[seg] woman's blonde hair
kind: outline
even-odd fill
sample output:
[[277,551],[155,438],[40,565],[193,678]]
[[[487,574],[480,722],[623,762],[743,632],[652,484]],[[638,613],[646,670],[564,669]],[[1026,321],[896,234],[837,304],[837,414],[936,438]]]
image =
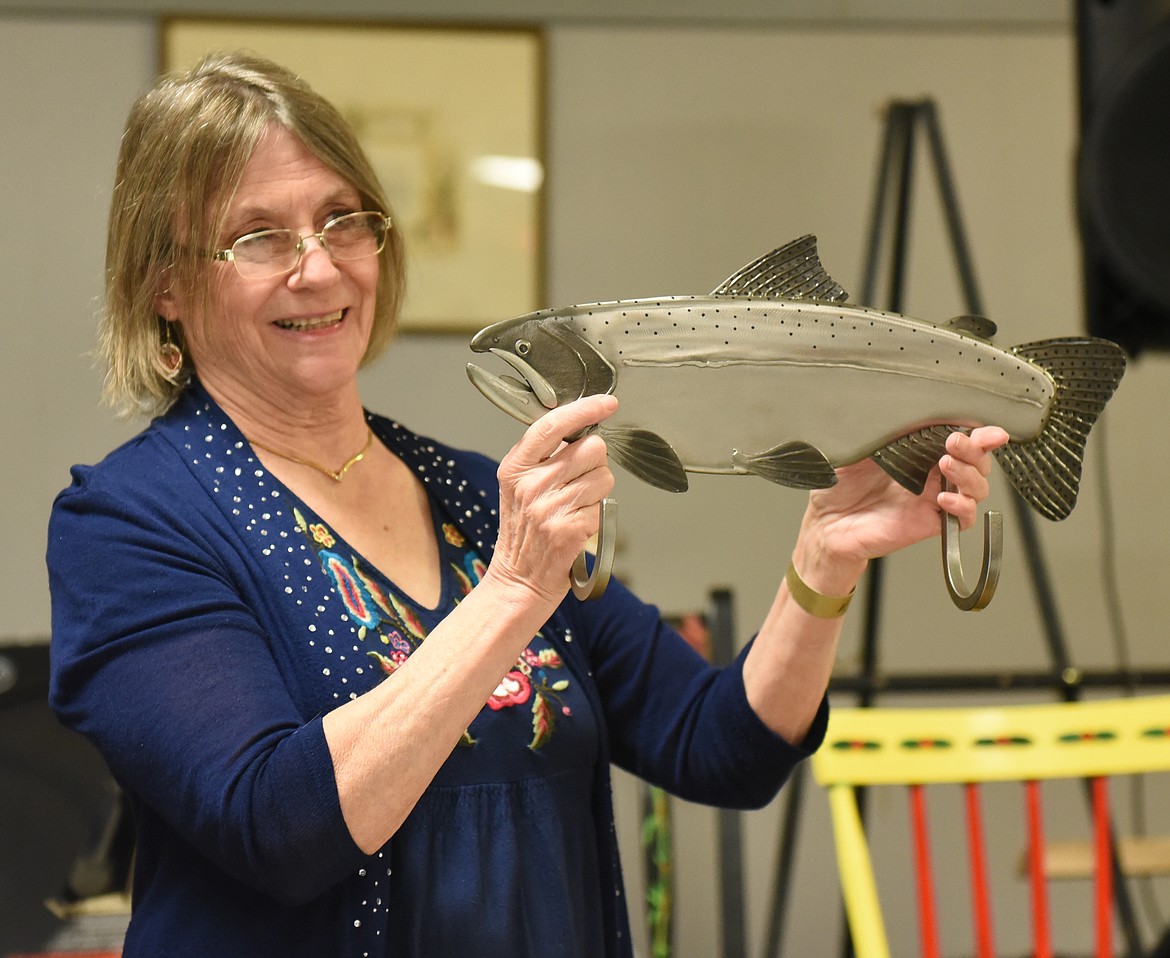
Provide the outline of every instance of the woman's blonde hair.
[[[391,213],[381,186],[349,123],[332,105],[291,72],[267,60],[252,55],[219,53],[206,57],[188,73],[166,76],[132,106],[122,140],[108,226],[105,308],[99,331],[99,351],[107,366],[104,397],[127,414],[164,412],[180,394],[194,371],[186,355],[179,370],[169,369],[163,357],[165,343],[183,346],[181,324],[164,322],[155,310],[156,295],[170,288],[190,303],[208,303],[212,279],[208,255],[222,229],[228,206],[246,165],[266,128],[276,122],[299,138],[322,163],[350,183],[360,193],[363,208]],[[404,291],[404,253],[400,231],[392,227],[380,257],[376,313],[363,364],[378,356],[393,338]]]

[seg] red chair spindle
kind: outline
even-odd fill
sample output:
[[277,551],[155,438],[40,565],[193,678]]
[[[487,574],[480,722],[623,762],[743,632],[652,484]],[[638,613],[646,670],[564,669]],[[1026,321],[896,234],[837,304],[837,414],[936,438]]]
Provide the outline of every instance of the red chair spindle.
[[922,952],[923,958],[940,958],[941,952],[939,941],[936,906],[934,894],[924,789],[922,785],[917,784],[909,786],[912,814],[915,858],[915,870],[917,884]]
[[1052,958],[1047,889],[1044,872],[1044,853],[1043,824],[1039,783],[1033,780],[1025,782],[1028,828],[1029,868],[1032,896],[1034,958]]
[[968,841],[971,869],[972,892],[977,958],[994,958],[994,940],[985,851],[985,843],[980,803],[980,791],[978,783],[967,783],[965,788]]
[[1110,833],[1110,823],[1107,780],[1103,777],[1096,777],[1091,780],[1094,827],[1095,871],[1095,902],[1096,958],[1112,958],[1112,926],[1111,915],[1113,892],[1113,868]]

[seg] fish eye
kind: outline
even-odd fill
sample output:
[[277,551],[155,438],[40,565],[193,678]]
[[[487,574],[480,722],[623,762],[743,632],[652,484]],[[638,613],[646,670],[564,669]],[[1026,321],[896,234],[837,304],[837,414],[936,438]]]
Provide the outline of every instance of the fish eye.
[[521,356],[527,355],[531,349],[531,344],[528,340],[517,340],[515,347],[516,353]]

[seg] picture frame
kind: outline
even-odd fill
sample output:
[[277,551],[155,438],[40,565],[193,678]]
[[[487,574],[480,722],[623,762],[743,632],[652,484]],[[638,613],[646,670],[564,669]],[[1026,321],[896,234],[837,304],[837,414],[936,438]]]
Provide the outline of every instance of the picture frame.
[[544,35],[537,27],[426,25],[342,21],[268,20],[175,16],[161,21],[160,66],[166,72],[189,68],[210,51],[242,51],[262,55],[300,74],[352,122],[389,198],[395,227],[403,231],[407,260],[407,289],[399,327],[406,333],[468,333],[494,322],[544,306]]

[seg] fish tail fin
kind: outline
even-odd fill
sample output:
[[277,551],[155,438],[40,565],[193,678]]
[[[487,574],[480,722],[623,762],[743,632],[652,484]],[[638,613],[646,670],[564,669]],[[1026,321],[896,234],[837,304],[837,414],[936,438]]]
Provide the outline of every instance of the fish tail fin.
[[1085,447],[1090,430],[1119,384],[1125,369],[1125,356],[1120,347],[1109,341],[1096,338],[1059,338],[1016,346],[1012,351],[1048,372],[1056,382],[1056,393],[1052,407],[1038,437],[1027,443],[1010,442],[993,453],[1014,488],[1035,509],[1049,519],[1062,520],[1070,514],[1077,500]]

